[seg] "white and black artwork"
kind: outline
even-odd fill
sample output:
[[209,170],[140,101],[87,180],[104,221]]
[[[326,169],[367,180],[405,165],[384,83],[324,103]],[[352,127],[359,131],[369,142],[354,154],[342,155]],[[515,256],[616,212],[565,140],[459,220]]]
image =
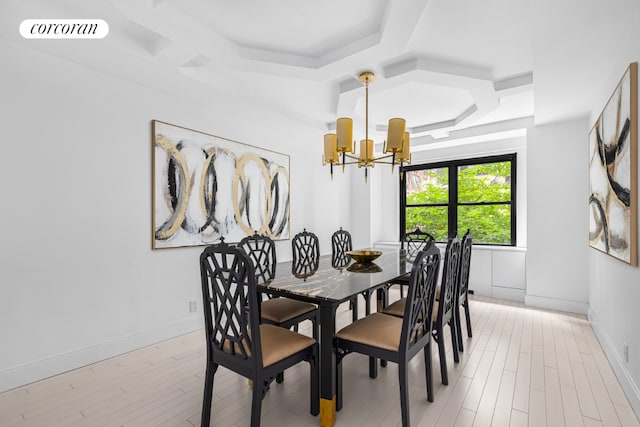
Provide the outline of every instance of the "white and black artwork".
[[152,248],[164,248],[205,245],[217,242],[223,237],[227,243],[240,241],[244,237],[254,233],[265,234],[275,240],[289,239],[289,156],[279,153],[159,121],[152,120],[153,147]]
[[589,213],[589,238],[590,246],[632,265],[637,265],[637,195],[636,191],[637,175],[637,63],[632,63],[624,75],[589,134],[589,174],[590,178]]

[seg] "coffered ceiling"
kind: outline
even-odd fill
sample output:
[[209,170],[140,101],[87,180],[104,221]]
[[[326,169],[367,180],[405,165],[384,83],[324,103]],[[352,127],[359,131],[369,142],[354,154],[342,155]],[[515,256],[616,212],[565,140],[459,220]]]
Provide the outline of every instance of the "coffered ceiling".
[[[188,98],[202,104],[215,105],[218,94],[245,99],[325,131],[333,130],[336,117],[353,116],[356,137],[364,133],[364,88],[357,78],[362,71],[374,71],[378,79],[370,85],[370,131],[379,143],[383,140],[388,118],[405,117],[414,142],[419,145],[477,135],[508,133],[532,125],[539,105],[534,108],[534,84],[538,77],[533,65],[536,14],[527,0],[327,0],[321,2],[302,0],[95,0],[0,0],[4,13],[1,36],[122,78]],[[37,41],[20,39],[16,25],[24,18],[99,18],[109,22],[110,34],[101,41]],[[549,63],[541,54],[540,65]]]

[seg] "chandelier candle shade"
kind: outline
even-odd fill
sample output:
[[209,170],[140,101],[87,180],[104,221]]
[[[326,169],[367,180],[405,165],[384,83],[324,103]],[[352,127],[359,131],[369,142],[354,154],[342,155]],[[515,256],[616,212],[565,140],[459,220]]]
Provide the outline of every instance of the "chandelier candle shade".
[[387,138],[383,145],[383,156],[376,157],[374,151],[374,141],[369,139],[368,124],[369,113],[368,104],[368,89],[369,83],[375,80],[375,73],[367,71],[360,74],[359,81],[365,85],[365,139],[361,140],[359,155],[355,155],[356,143],[353,139],[353,120],[349,118],[338,118],[336,124],[336,134],[324,134],[324,144],[323,165],[329,164],[331,177],[333,179],[333,165],[342,164],[343,170],[346,164],[354,164],[365,168],[365,183],[367,180],[369,167],[374,167],[376,163],[381,164],[390,164],[393,172],[394,165],[402,165],[411,161],[410,148],[410,135],[405,130],[406,120],[401,118],[393,118],[389,120]]

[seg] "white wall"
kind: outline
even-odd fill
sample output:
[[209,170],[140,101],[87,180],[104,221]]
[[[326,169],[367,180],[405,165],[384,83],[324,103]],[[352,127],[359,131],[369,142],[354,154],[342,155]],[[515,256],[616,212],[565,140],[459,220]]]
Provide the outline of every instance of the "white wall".
[[588,278],[584,263],[587,256],[586,234],[588,229],[585,202],[588,198],[586,130],[587,126],[586,118],[535,127],[529,130],[528,151],[528,238],[526,304],[587,314]]
[[[151,119],[158,119],[291,155],[291,234],[306,228],[321,235],[322,253],[330,252],[330,234],[340,226],[351,228],[338,201],[348,200],[350,187],[330,183],[328,171],[321,167],[322,132],[221,94],[219,109],[212,110],[1,40],[0,54],[3,58],[0,110],[3,121],[2,167],[0,173],[3,186],[1,221],[4,226],[0,264],[0,391],[71,369],[201,327],[202,316],[188,313],[188,300],[202,301],[197,260],[202,248],[151,250]],[[290,240],[277,243],[279,259],[291,258]]]
[[[588,249],[586,261],[588,266],[590,318],[593,327],[636,413],[640,417],[640,335],[637,328],[640,323],[640,311],[637,303],[640,299],[640,267],[632,267],[605,254],[594,249]],[[635,3],[636,14],[624,19],[633,23],[623,29],[624,37],[609,46],[607,61],[610,65],[609,69],[591,89],[599,93],[599,102],[591,107],[591,117],[584,132],[586,136],[629,64],[640,61],[640,7]],[[624,361],[624,343],[629,346],[629,362]],[[640,190],[640,178],[636,184],[636,195]]]

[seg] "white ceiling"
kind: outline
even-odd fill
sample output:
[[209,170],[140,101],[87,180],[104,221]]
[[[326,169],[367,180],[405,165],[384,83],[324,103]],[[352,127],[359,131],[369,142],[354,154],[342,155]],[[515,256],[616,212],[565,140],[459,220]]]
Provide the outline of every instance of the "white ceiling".
[[[547,108],[560,116],[587,114],[585,100],[562,99],[562,90],[571,90],[571,80],[559,84],[553,76],[571,79],[572,63],[579,64],[588,57],[588,49],[570,51],[576,58],[563,57],[559,49],[591,32],[590,21],[610,29],[616,27],[603,17],[623,11],[633,0],[613,0],[607,9],[583,6],[589,1],[511,0],[247,0],[241,1],[209,0],[0,0],[2,20],[1,36],[128,80],[214,106],[217,94],[243,98],[329,132],[339,116],[353,117],[356,137],[364,133],[364,88],[356,79],[361,71],[373,70],[378,78],[370,86],[370,132],[381,143],[389,117],[405,117],[414,144],[451,140],[457,133],[466,137],[487,133],[512,131],[531,125]],[[16,33],[20,21],[29,18],[103,18],[111,28],[104,40],[85,42],[24,40]],[[542,97],[533,96],[540,75],[545,84]],[[582,79],[598,71],[585,69]],[[555,14],[548,16],[546,7],[553,5]]]

